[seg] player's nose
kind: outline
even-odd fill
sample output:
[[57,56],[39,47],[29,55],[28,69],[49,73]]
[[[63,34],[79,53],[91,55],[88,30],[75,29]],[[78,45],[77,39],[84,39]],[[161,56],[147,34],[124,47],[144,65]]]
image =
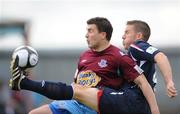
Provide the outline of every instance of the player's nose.
[[88,34],[86,33],[85,37],[88,38]]
[[125,39],[125,35],[122,35],[122,39],[124,40]]

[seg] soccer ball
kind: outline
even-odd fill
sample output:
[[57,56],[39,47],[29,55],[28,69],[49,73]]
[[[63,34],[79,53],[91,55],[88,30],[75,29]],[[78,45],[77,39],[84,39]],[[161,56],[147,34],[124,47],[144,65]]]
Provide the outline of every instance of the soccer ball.
[[29,46],[19,46],[21,47],[17,47],[14,51],[12,57],[13,58],[15,58],[17,55],[19,58],[18,66],[23,70],[27,70],[25,69],[31,68],[36,66],[38,62],[38,55],[37,51],[33,48]]

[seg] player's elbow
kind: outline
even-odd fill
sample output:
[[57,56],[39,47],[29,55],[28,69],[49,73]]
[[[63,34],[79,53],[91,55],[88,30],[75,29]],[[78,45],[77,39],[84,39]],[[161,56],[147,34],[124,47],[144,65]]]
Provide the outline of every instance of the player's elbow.
[[142,84],[146,84],[146,81],[148,83],[144,75],[145,74],[143,74],[139,75],[134,81],[139,87],[141,87],[144,85]]
[[162,61],[160,60],[165,60],[166,59],[167,60],[168,59],[166,55],[164,53],[160,52],[156,54],[154,58],[155,60],[155,62]]

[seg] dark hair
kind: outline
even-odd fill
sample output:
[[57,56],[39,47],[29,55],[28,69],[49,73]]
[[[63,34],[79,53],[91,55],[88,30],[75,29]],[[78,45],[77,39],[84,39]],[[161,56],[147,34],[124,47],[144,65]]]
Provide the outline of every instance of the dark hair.
[[137,32],[141,32],[143,34],[143,38],[141,38],[145,41],[149,41],[148,40],[150,36],[151,32],[149,25],[145,22],[140,20],[134,20],[130,21],[127,21],[127,25],[134,25],[135,31]]
[[94,17],[96,18],[92,18],[87,21],[87,24],[95,24],[96,25],[99,32],[106,32],[107,36],[106,34],[106,38],[109,42],[111,40],[112,32],[113,32],[113,28],[109,20],[103,17]]

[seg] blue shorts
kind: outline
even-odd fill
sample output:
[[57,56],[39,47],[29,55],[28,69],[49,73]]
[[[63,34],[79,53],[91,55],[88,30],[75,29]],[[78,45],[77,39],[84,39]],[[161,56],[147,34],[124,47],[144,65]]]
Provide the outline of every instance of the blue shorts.
[[53,102],[49,104],[49,108],[50,108],[53,114],[97,114],[97,112],[86,106],[80,103],[75,100],[58,100],[53,101]]
[[139,89],[140,88],[134,87],[136,88],[130,88],[118,90],[114,90],[109,88],[103,88],[103,90],[100,90],[101,94],[99,97],[99,110],[100,114],[151,114],[149,106],[145,98],[142,93]]

